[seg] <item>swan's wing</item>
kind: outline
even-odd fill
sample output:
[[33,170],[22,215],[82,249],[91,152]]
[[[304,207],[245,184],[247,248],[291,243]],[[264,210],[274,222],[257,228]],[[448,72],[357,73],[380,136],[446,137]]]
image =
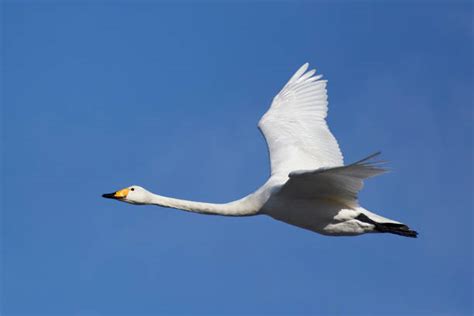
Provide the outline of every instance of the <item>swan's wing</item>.
[[261,119],[258,125],[266,140],[270,155],[272,175],[281,174],[287,175],[292,171],[297,170],[339,166],[343,165],[343,157],[336,140],[329,130],[325,119],[327,115],[327,101],[326,80],[320,80],[321,75],[314,76],[315,70],[308,71],[308,62],[295,73],[284,87],[274,98],[270,108]]
[[364,159],[349,165],[345,166],[329,168],[322,168],[315,170],[309,170],[297,171],[290,173],[289,179],[282,187],[278,193],[287,197],[298,198],[326,199],[350,203],[357,202],[357,198],[358,192],[363,188],[363,180],[386,172],[388,170],[381,166],[382,161],[375,161],[372,159],[381,153],[376,153]]

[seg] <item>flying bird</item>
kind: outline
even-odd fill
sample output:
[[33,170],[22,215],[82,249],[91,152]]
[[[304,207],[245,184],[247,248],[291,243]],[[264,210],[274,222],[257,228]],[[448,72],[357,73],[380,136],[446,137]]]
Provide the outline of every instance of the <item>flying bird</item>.
[[353,236],[368,233],[389,233],[409,237],[417,237],[417,233],[404,224],[370,212],[359,204],[358,195],[366,179],[386,172],[381,162],[375,159],[380,153],[374,154],[354,163],[344,165],[342,153],[336,140],[330,131],[325,119],[328,111],[326,80],[321,80],[322,75],[315,75],[315,70],[308,70],[309,63],[299,68],[273,100],[269,109],[259,121],[258,126],[266,141],[270,158],[271,174],[266,182],[256,191],[238,200],[227,203],[219,204],[190,201],[157,195],[136,184],[118,191],[101,196],[136,205],[155,205],[204,214],[231,216],[242,216],[265,215],[289,224],[328,236]]

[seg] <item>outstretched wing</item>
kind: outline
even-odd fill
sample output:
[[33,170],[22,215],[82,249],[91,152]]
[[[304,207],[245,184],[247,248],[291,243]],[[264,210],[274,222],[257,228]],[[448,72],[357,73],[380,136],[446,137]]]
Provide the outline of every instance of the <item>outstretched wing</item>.
[[296,171],[289,174],[289,179],[280,189],[279,194],[295,198],[327,199],[341,201],[345,203],[350,203],[357,202],[357,197],[358,193],[363,187],[363,180],[386,172],[387,170],[381,166],[382,161],[375,161],[372,159],[381,153],[376,153],[366,158],[346,166],[335,167],[331,168],[322,168],[315,170],[308,170]]
[[315,70],[308,71],[308,62],[295,73],[284,87],[274,98],[270,108],[261,119],[258,125],[266,140],[270,155],[272,175],[279,174],[287,175],[292,171],[304,169],[315,169],[323,167],[343,166],[343,157],[336,140],[330,131],[325,120],[327,113],[327,101],[326,80],[320,80],[321,75],[314,76]]

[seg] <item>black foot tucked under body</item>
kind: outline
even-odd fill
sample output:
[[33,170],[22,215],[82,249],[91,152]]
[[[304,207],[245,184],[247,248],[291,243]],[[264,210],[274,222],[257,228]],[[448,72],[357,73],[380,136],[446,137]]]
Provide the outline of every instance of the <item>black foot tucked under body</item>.
[[409,227],[403,224],[391,223],[379,223],[374,221],[364,214],[360,213],[356,218],[358,220],[362,222],[373,224],[375,226],[375,230],[379,232],[386,233],[390,233],[399,235],[407,237],[416,238],[418,234],[416,231],[409,229]]

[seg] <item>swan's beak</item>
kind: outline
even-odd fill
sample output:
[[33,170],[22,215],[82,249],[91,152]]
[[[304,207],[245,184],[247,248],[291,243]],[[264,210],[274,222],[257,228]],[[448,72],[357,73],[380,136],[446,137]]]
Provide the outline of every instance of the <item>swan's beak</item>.
[[103,194],[102,197],[106,198],[117,199],[121,199],[126,198],[129,192],[129,189],[127,188],[120,190],[116,192],[112,193]]

